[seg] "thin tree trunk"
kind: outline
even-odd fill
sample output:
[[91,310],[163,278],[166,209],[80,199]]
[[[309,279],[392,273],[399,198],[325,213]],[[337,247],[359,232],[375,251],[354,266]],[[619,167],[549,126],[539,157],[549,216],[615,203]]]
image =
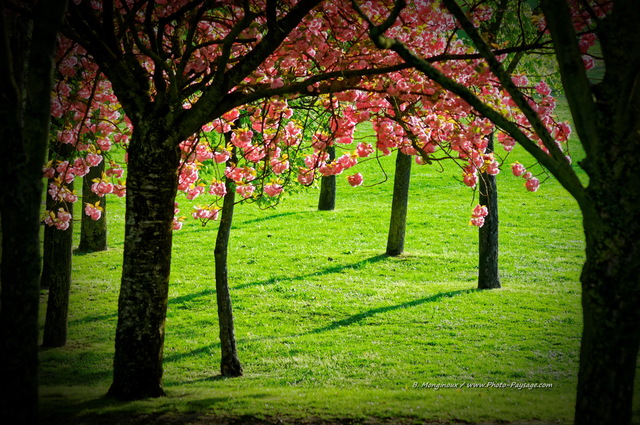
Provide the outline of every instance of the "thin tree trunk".
[[[44,253],[43,270],[41,281],[49,289],[43,337],[43,347],[61,347],[66,344],[69,301],[71,283],[73,231],[73,219],[71,219],[67,230],[61,230],[49,225],[45,230]],[[53,203],[53,211],[63,208],[69,212],[71,205],[67,205],[61,202]],[[73,182],[67,186],[69,190],[73,190]]]
[[[232,179],[225,177],[225,184],[227,192],[224,198],[214,252],[215,264],[216,294],[217,300],[221,347],[221,375],[231,377],[242,376],[243,370],[237,354],[232,307],[228,282],[228,271],[227,264],[228,246],[234,210],[235,198],[235,184]],[[227,164],[238,163],[234,150]],[[230,143],[230,133],[226,133],[227,143]]]
[[107,249],[107,198],[99,196],[91,190],[92,180],[101,177],[105,167],[105,161],[103,160],[95,167],[91,167],[89,173],[83,178],[82,197],[83,207],[85,203],[95,204],[98,201],[103,210],[100,220],[93,220],[83,212],[81,215],[81,226],[80,239],[78,251],[85,252],[90,252],[103,251]]
[[125,237],[122,279],[118,307],[118,320],[116,332],[113,381],[108,394],[119,399],[138,399],[163,396],[162,381],[163,370],[162,366],[165,325],[171,260],[172,238],[172,225],[174,214],[179,158],[179,150],[165,138],[171,132],[164,128],[166,120],[151,117],[141,120],[134,132],[129,148],[125,227]]
[[[318,206],[318,210],[323,211],[332,211],[335,209],[336,199],[336,175],[330,175],[321,177],[321,185]],[[335,159],[335,146],[331,144],[327,149],[329,156],[329,160]]]
[[39,3],[30,18],[22,17],[15,18],[4,10],[0,17],[0,162],[0,175],[3,186],[0,196],[0,213],[2,229],[2,254],[0,270],[0,422],[4,424],[29,425],[37,423],[38,401],[38,323],[40,264],[40,214],[42,191],[42,166],[45,161],[49,133],[50,103],[55,37],[66,8],[66,1],[53,0]]
[[397,256],[402,254],[404,250],[404,246],[409,193],[412,157],[398,150],[397,152],[393,194],[390,224],[387,243],[386,254],[392,256]]
[[[52,226],[45,225],[43,231],[43,238],[42,242],[43,246],[42,253],[42,268],[40,276],[40,289],[49,289],[52,276],[54,273],[55,261],[54,254],[55,250],[54,243],[56,239],[54,235],[54,230],[58,230]],[[54,207],[54,202],[50,194],[47,191],[45,204],[47,211],[57,211]],[[53,182],[49,178],[48,183]]]
[[[63,281],[71,279],[71,250],[68,255],[65,248],[68,244],[70,250],[72,243],[72,221],[70,221],[70,229],[71,233],[66,233],[52,226],[45,225],[43,233],[43,257],[40,284],[41,289],[47,289],[54,285],[59,285]],[[49,160],[69,160],[75,150],[74,145],[59,143],[55,142],[50,142],[49,155]],[[54,200],[47,190],[46,197],[46,210],[56,213],[60,207],[68,211],[70,206],[63,202]],[[66,186],[69,190],[73,191],[73,182]],[[53,179],[49,179],[47,186],[55,181]],[[54,292],[60,289],[57,287]],[[64,180],[64,176],[59,176]]]
[[[498,196],[496,180],[496,176],[485,173],[482,173],[480,177],[479,192],[480,190],[479,200],[481,205],[486,205],[489,211],[489,215],[485,219],[484,225],[479,230],[479,256],[478,289],[495,289],[501,287],[498,263],[499,239]],[[489,153],[493,152],[493,134],[489,138],[489,143],[486,152]]]

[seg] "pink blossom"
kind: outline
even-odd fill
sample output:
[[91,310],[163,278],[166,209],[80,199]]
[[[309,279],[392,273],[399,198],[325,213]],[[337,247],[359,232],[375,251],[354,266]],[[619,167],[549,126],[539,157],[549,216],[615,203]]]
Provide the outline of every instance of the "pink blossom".
[[472,217],[470,220],[470,225],[475,225],[473,226],[481,227],[484,225],[485,219],[484,217]]
[[526,169],[521,163],[517,162],[516,161],[513,165],[512,163],[512,172],[514,176],[519,177],[523,175],[526,171]]
[[181,230],[181,229],[183,225],[182,221],[179,219],[174,217],[172,224],[172,229],[176,231]]
[[275,158],[270,161],[270,162],[272,170],[275,174],[280,174],[287,170],[289,167],[289,161],[287,160],[282,160]]
[[78,196],[73,192],[66,189],[62,194],[62,200],[65,202],[70,203],[74,203],[78,200]]
[[56,170],[59,174],[63,174],[68,170],[69,166],[69,162],[67,161],[63,161],[59,162],[56,168]]
[[120,178],[123,176],[124,170],[121,168],[116,164],[111,164],[115,166],[106,170],[105,174],[109,177],[113,177]]
[[224,197],[226,194],[226,188],[224,182],[216,180],[210,185],[208,193],[212,195],[215,195],[220,197]]
[[307,186],[312,184],[314,180],[314,172],[310,170],[302,169],[300,169],[297,178],[298,182],[303,185]]
[[71,213],[70,213],[63,208],[59,208],[58,213],[57,211],[56,217],[53,221],[53,225],[60,230],[66,230],[69,228],[72,217]]
[[525,186],[528,190],[534,192],[538,190],[540,184],[539,180],[535,177],[531,177],[526,181]]
[[192,200],[199,196],[203,193],[205,188],[202,186],[193,186],[195,187],[191,187],[186,190],[186,197],[188,200]]
[[535,88],[538,93],[543,96],[549,96],[551,93],[551,89],[548,84],[544,81],[541,81],[537,84],[536,84]]
[[88,164],[85,160],[81,158],[77,158],[74,162],[74,166],[70,169],[73,174],[79,177],[83,177],[84,176],[90,172],[90,168]]
[[478,177],[476,173],[473,173],[465,172],[463,176],[463,183],[469,187],[474,188],[475,188],[476,185],[478,180]]
[[499,165],[496,161],[491,161],[487,166],[485,172],[490,175],[495,175],[499,174],[500,170]]
[[242,184],[237,186],[236,191],[237,193],[245,199],[250,198],[253,194],[255,190],[254,186],[250,184]]
[[124,184],[114,184],[113,191],[112,193],[118,197],[122,197],[126,195],[126,188]]
[[92,191],[101,197],[105,195],[113,192],[114,186],[113,184],[105,181],[101,180],[91,185],[91,189]]
[[84,211],[86,215],[90,217],[92,220],[96,221],[100,219],[102,215],[103,208],[99,206],[99,201],[94,205],[90,203],[86,203]]
[[374,151],[373,147],[369,144],[365,143],[359,143],[356,149],[356,154],[360,157],[362,158],[367,157],[373,153]]
[[501,143],[502,144],[505,151],[510,152],[513,148],[515,146],[516,142],[512,137],[504,133],[500,132],[499,132],[497,137],[500,144]]
[[213,158],[216,163],[223,163],[227,161],[230,157],[230,153],[228,151],[224,150],[222,151],[215,151],[213,154]]
[[479,227],[483,227],[485,220],[485,218],[488,214],[488,207],[481,205],[477,205],[472,212],[470,221],[470,225],[473,225]]
[[348,181],[351,186],[356,187],[362,185],[363,181],[363,177],[361,173],[357,173],[346,177]]
[[43,178],[50,179],[51,179],[54,177],[55,173],[55,169],[52,167],[43,167]]
[[216,207],[195,207],[195,211],[192,213],[192,217],[196,219],[207,220],[217,220],[219,213],[219,209]]
[[105,138],[98,138],[96,141],[96,143],[102,151],[109,151],[111,147],[111,143],[109,139]]
[[263,159],[266,155],[266,153],[263,146],[251,146],[245,150],[245,157],[248,161],[252,162],[256,162],[256,163]]
[[264,191],[268,196],[273,197],[277,196],[281,193],[282,193],[283,189],[282,185],[278,184],[270,184],[264,186]]
[[357,161],[358,155],[345,154],[340,157],[339,157],[337,161],[342,165],[343,169],[347,169],[357,165]]
[[87,154],[86,159],[87,162],[91,167],[95,167],[99,165],[103,159],[102,156],[94,153],[91,153]]

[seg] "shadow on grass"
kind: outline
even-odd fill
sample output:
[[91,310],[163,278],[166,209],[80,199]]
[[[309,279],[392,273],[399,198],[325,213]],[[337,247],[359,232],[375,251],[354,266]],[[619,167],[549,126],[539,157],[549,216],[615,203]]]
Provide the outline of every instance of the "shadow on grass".
[[445,298],[451,298],[455,296],[480,291],[477,287],[470,289],[438,293],[432,296],[419,299],[400,304],[375,308],[364,312],[353,315],[345,319],[335,321],[329,325],[316,329],[310,331],[301,335],[316,334],[334,330],[343,327],[348,326],[378,314],[384,313],[416,306],[431,302],[435,302]]
[[[176,414],[172,406],[164,403],[164,396],[157,399],[144,399],[142,403],[155,405],[153,412],[147,412],[144,407],[140,406],[141,401],[122,401],[104,395],[91,398],[78,400],[75,396],[69,397],[62,392],[57,392],[40,397],[40,422],[44,424],[61,425],[75,424],[79,425],[90,424],[110,425],[115,424],[154,424],[159,423],[173,424],[206,423],[197,421],[199,417],[205,415],[207,411],[216,406],[227,406],[234,398],[224,396],[199,398],[194,394],[194,399],[183,402],[187,412]],[[251,398],[265,398],[266,394],[252,394]],[[172,393],[170,389],[166,395],[171,397]],[[185,397],[182,393],[179,397]]]
[[92,316],[85,317],[77,319],[69,320],[68,325],[71,326],[80,325],[112,319],[117,318],[118,314],[116,311],[115,313],[107,314]]
[[[276,340],[284,338],[292,338],[332,331],[343,327],[350,326],[360,321],[378,314],[383,314],[402,309],[418,306],[427,303],[436,302],[446,298],[451,298],[460,295],[483,291],[474,287],[469,289],[443,292],[427,297],[399,304],[375,308],[353,315],[341,320],[335,321],[329,325],[298,334],[261,337],[253,338],[242,338],[237,340],[238,346],[250,342]],[[202,354],[210,354],[213,349],[220,349],[220,342],[201,347],[192,351],[165,356],[164,361],[167,362],[177,361],[185,358]],[[213,378],[205,378],[205,380],[209,380]]]
[[249,220],[238,223],[239,224],[246,225],[270,220],[288,216],[295,215],[300,215],[304,213],[298,212],[284,212],[286,213],[281,213],[267,216],[259,218]]
[[[236,285],[231,287],[232,290],[239,290],[254,286],[265,285],[270,285],[278,283],[299,281],[314,277],[337,273],[350,269],[359,269],[368,265],[384,260],[390,256],[382,254],[354,263],[345,265],[329,267],[319,271],[305,275],[290,277],[273,277],[265,280]],[[168,304],[170,305],[187,303],[201,297],[215,295],[217,290],[210,288],[196,293],[183,295],[169,299]]]

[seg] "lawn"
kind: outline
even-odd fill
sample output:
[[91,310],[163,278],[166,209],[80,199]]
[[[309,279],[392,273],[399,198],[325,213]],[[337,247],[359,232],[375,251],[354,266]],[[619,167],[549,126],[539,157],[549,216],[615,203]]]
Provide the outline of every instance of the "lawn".
[[[579,272],[584,259],[584,241],[578,204],[550,177],[535,194],[526,191],[521,178],[514,177],[507,167],[498,175],[501,235],[500,260],[502,289],[477,291],[477,228],[467,225],[474,202],[472,191],[461,184],[455,166],[414,166],[413,170],[405,254],[395,258],[384,256],[391,201],[393,158],[381,159],[388,179],[374,160],[364,165],[365,187],[352,188],[339,176],[337,207],[333,212],[317,212],[317,189],[292,194],[275,209],[260,210],[255,204],[238,207],[231,236],[229,266],[239,354],[246,374],[242,378],[222,379],[219,375],[220,359],[215,298],[213,251],[217,222],[204,227],[190,219],[175,235],[164,356],[166,398],[125,403],[102,399],[110,384],[123,244],[124,200],[108,199],[109,251],[74,256],[68,346],[41,351],[41,404],[43,419],[63,423],[73,417],[99,417],[196,412],[223,418],[250,418],[247,423],[276,418],[286,421],[319,419],[364,423],[375,420],[393,423],[420,421],[504,421],[533,420],[569,422],[573,416],[581,325]],[[518,149],[508,157],[506,165],[518,160],[529,166],[533,162]],[[182,214],[189,215],[193,203],[180,199]]]

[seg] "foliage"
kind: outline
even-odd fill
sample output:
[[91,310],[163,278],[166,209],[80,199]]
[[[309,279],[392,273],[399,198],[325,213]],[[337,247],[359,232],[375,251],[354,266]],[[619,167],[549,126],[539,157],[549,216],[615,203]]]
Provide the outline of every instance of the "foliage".
[[[367,26],[349,4],[322,3],[309,11],[270,56],[253,71],[242,69],[247,57],[257,54],[273,32],[274,19],[286,19],[308,5],[289,6],[255,3],[210,5],[184,1],[172,2],[142,2],[79,2],[72,10],[69,35],[90,48],[95,58],[66,38],[60,38],[59,79],[52,115],[65,118],[57,137],[62,143],[74,143],[84,154],[72,164],[65,157],[47,164],[45,175],[59,175],[50,191],[72,202],[76,197],[63,187],[74,175],[83,176],[87,161],[99,162],[100,146],[129,140],[133,100],[118,76],[115,89],[97,69],[98,64],[108,69],[104,56],[121,50],[148,89],[140,95],[153,103],[158,98],[171,102],[178,115],[199,117],[201,124],[179,144],[182,152],[179,187],[188,200],[203,196],[190,215],[205,222],[217,218],[223,193],[222,176],[232,176],[242,200],[256,201],[264,207],[274,203],[291,181],[311,186],[316,176],[341,174],[377,151],[384,156],[399,148],[422,163],[449,159],[459,162],[462,182],[475,189],[480,171],[499,172],[500,154],[487,153],[485,136],[493,130],[493,123],[477,115],[465,102],[445,91],[418,72],[407,68],[397,56],[378,52],[367,36]],[[482,98],[527,129],[528,122],[465,41],[449,15],[435,2],[414,2],[406,7],[389,32],[453,77],[478,90]],[[518,2],[517,16],[504,1],[505,13],[496,12],[508,25],[498,25],[494,46],[514,65],[536,73],[533,64],[542,62],[521,53],[549,44],[536,29],[529,5]],[[565,142],[571,128],[553,118],[555,101],[546,82],[537,78],[534,84],[522,73],[515,82],[525,91],[559,143]],[[227,109],[207,114],[203,110],[218,107],[210,104],[215,86],[223,77],[237,85],[227,96],[231,104]],[[355,143],[352,135],[356,123],[372,121],[378,137],[374,144]],[[93,189],[101,194],[124,194],[124,184],[107,174]],[[382,21],[390,10],[384,2],[372,2],[362,6],[369,19]],[[102,20],[102,31],[115,30],[99,42],[83,28],[93,19]],[[220,133],[230,131],[239,162],[228,167],[229,150]],[[489,22],[493,10],[481,5],[469,11],[479,23]],[[537,190],[539,177],[524,172],[528,190]],[[330,161],[325,149],[334,144],[344,153]],[[513,147],[513,139],[498,137],[507,151]],[[363,183],[361,172],[350,178],[353,186]],[[64,219],[52,217],[47,223],[64,227]],[[174,229],[180,229],[184,216],[175,216]],[[113,14],[112,7],[120,10],[127,19]],[[95,141],[80,144],[80,135]],[[100,215],[90,205],[87,214]],[[474,224],[483,225],[472,213]],[[113,163],[112,174],[121,168]]]

